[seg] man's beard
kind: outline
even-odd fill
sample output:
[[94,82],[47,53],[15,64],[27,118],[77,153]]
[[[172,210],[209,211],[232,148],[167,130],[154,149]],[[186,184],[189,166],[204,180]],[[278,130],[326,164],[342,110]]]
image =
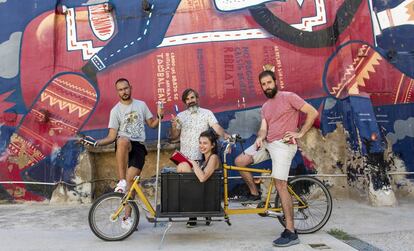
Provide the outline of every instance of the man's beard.
[[197,102],[192,102],[187,105],[188,109],[190,112],[190,113],[194,113],[198,111],[199,107]]
[[272,89],[267,89],[264,91],[263,91],[266,97],[270,99],[274,97],[277,93],[277,88],[275,87]]
[[130,100],[131,96],[127,94],[126,94],[122,96],[121,95],[121,99],[124,101],[126,101]]

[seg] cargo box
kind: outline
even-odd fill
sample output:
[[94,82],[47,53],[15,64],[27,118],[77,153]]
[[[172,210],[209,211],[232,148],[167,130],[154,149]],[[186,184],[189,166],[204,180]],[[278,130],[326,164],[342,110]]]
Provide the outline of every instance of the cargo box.
[[194,173],[161,173],[161,215],[180,216],[184,216],[197,215],[201,216],[208,215],[222,215],[222,209],[221,205],[222,197],[222,171],[216,172],[205,182],[201,183]]

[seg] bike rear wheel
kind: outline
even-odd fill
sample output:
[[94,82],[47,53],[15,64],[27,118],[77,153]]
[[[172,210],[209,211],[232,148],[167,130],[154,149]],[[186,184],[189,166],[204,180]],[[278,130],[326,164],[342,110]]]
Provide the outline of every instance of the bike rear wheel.
[[[299,200],[292,194],[294,216],[294,225],[297,232],[302,234],[311,233],[318,231],[326,224],[330,217],[332,209],[332,199],[328,190],[322,182],[315,178],[303,176],[304,177],[296,177],[288,181],[289,185],[295,193],[300,199]],[[286,224],[285,216],[278,216],[279,221],[285,228]],[[281,202],[278,194],[275,199],[275,203],[276,207],[281,207]]]
[[[118,217],[112,220],[112,215],[116,213],[119,208],[122,207],[122,200],[125,194],[115,193],[109,193],[100,197],[95,201],[90,209],[88,219],[90,228],[95,235],[101,239],[107,241],[117,241],[122,240],[126,238],[132,234],[136,230],[139,220],[139,211],[136,203],[132,201],[128,201],[126,206],[122,210]],[[125,209],[129,206],[131,209],[131,213],[130,217],[132,224],[122,225],[122,221],[125,215]]]

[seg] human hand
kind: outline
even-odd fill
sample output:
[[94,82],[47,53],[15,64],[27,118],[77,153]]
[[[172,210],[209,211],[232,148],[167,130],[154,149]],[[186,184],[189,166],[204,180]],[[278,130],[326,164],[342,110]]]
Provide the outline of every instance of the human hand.
[[223,137],[226,141],[228,139],[232,136],[230,135],[225,132],[224,131]]
[[85,146],[90,146],[97,147],[98,143],[99,142],[92,137],[90,136],[81,136],[79,140],[78,139],[78,143],[79,143]]
[[292,144],[296,144],[296,139],[302,138],[303,134],[297,132],[293,132],[289,131],[288,132],[287,131],[282,139],[283,142]]
[[261,137],[257,137],[256,141],[255,142],[256,148],[258,149],[262,148],[263,144],[263,139]]
[[189,161],[192,165],[193,168],[197,166],[198,168],[198,163],[196,161],[189,159]]
[[292,138],[298,139],[302,137],[304,135],[298,132],[295,132],[287,131],[284,135],[283,139],[287,139],[288,140]]
[[173,114],[171,114],[171,121],[170,119],[172,127],[177,128],[179,124],[179,119]]
[[159,119],[162,119],[164,115],[164,109],[162,101],[158,101],[157,110],[157,114]]

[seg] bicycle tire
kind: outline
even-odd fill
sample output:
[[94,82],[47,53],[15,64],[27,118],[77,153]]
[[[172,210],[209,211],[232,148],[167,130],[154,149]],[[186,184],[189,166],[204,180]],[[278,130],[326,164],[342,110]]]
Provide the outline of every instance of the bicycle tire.
[[[313,233],[321,229],[326,224],[330,217],[332,210],[332,198],[329,191],[323,183],[316,178],[304,176],[299,176],[288,181],[289,184],[298,196],[306,203],[307,207],[302,209],[296,209],[295,206],[299,204],[300,202],[292,196],[293,206],[294,204],[294,225],[298,233],[303,234]],[[285,228],[286,226],[285,216],[277,216],[279,221]],[[276,194],[275,203],[276,207],[281,207],[280,197]],[[321,207],[316,203],[320,202]]]
[[124,239],[130,236],[136,229],[138,225],[139,221],[139,211],[136,203],[132,201],[128,201],[128,204],[131,208],[131,213],[132,223],[130,229],[125,229],[121,227],[122,217],[123,219],[124,212],[122,212],[116,220],[111,220],[111,214],[117,210],[121,204],[124,194],[118,193],[113,192],[100,196],[92,205],[89,212],[88,219],[89,225],[93,233],[98,237],[103,240],[108,241],[119,241]]

